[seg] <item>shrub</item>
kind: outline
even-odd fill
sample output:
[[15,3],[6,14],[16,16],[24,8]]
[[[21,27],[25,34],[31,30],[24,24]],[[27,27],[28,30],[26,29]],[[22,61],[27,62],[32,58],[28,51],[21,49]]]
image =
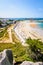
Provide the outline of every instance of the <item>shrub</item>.
[[43,50],[43,42],[42,42],[38,39],[32,39],[30,38],[26,40],[26,42],[29,46],[28,45],[28,50],[27,51],[29,55],[29,57],[33,59],[33,61],[43,61],[43,52],[42,54]]

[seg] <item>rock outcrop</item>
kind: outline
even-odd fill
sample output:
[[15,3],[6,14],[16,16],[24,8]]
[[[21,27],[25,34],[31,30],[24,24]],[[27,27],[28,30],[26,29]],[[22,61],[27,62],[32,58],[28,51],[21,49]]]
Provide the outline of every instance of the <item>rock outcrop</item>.
[[9,50],[5,49],[4,51],[0,53],[0,65],[13,65],[13,55],[11,50]]
[[43,62],[34,62],[36,63],[28,61],[24,61],[24,62],[19,65],[43,65]]
[[[0,65],[13,65],[13,59],[13,55],[11,50],[5,49],[4,51],[0,53]],[[25,61],[20,64],[18,65],[36,65],[43,65],[43,62],[35,62]],[[19,64],[16,63],[16,64],[15,63],[15,62],[14,60],[14,65],[16,65],[17,65]]]

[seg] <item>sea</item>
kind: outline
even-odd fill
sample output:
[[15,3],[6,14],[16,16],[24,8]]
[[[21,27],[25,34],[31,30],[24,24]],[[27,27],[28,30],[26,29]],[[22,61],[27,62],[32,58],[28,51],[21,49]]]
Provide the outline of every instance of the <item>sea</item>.
[[[24,22],[28,20],[32,20],[30,21],[32,24],[33,20],[36,25],[36,27],[30,27],[30,28],[33,34],[34,31],[35,35],[36,33],[38,37],[42,39],[43,42],[43,18],[12,18],[12,20],[19,20],[23,22],[24,19],[25,21]],[[19,28],[19,27],[18,26],[18,28]]]
[[6,19],[17,20],[15,21],[20,20],[35,20],[37,24],[38,27],[39,25],[39,28],[43,29],[43,18],[3,18]]
[[43,29],[43,18],[9,18],[7,19],[16,20],[35,20],[36,21],[38,26],[42,29]]

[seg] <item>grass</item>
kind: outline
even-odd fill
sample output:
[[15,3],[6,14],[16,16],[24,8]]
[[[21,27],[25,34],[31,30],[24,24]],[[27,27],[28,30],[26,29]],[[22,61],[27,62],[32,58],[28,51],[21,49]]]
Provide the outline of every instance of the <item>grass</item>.
[[8,39],[9,37],[9,35],[7,31],[6,32],[4,38]]
[[[11,49],[13,54],[13,59],[17,62],[21,62],[26,60],[29,61],[35,61],[31,58],[33,57],[30,57],[32,53],[33,54],[32,50],[31,52],[30,50],[32,49],[28,47],[30,46],[24,46],[19,42],[14,43],[16,44],[8,43],[0,43],[0,52],[4,50],[5,49]],[[27,39],[27,43],[30,45],[31,43],[33,48],[35,43],[35,45],[36,45],[38,49],[40,48],[42,53],[43,49],[43,43],[40,41],[29,39],[31,40]],[[33,49],[33,50],[34,50],[35,49]],[[31,54],[30,55],[30,53],[31,53]]]
[[19,43],[14,44],[10,43],[0,43],[0,52],[4,50],[5,49],[11,49],[13,53],[13,59],[17,61],[16,62],[20,61],[20,62],[26,59],[24,57],[26,50],[26,48]]
[[6,26],[0,33],[0,38],[4,36],[4,35],[7,30]]
[[12,38],[13,42],[18,43],[19,42],[20,44],[20,41],[17,36],[14,30],[11,31],[12,34]]
[[0,52],[4,50],[5,49],[9,49],[13,47],[13,44],[9,43],[0,43]]
[[7,31],[7,28],[2,28],[4,29],[0,29],[1,30],[0,35],[0,41],[2,41],[3,39],[7,40],[5,39],[9,39],[9,35]]

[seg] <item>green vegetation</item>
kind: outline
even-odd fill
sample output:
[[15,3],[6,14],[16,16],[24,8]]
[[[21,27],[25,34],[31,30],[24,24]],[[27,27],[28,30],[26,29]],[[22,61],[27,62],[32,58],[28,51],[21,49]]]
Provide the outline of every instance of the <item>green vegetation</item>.
[[18,43],[20,43],[20,41],[17,36],[14,30],[11,30],[12,36],[12,38],[13,42]]
[[15,62],[21,62],[26,60],[29,61],[35,61],[33,62],[39,61],[43,61],[43,42],[39,41],[39,39],[35,40],[36,39],[32,39],[30,38],[26,40],[26,44],[27,42],[28,46],[23,46],[19,41],[18,43],[16,42],[15,44],[9,43],[0,43],[0,52],[4,50],[5,49],[11,49],[13,53],[13,59],[17,61]]
[[34,61],[43,61],[43,42],[41,42],[38,38],[37,40],[35,39],[31,40],[33,39],[30,38],[26,40],[26,43],[29,45],[27,49],[28,54],[30,58]]
[[2,23],[0,19],[0,27]]
[[[29,61],[35,61],[33,62],[38,61],[43,61],[43,42],[42,42],[38,39],[32,39],[30,38],[26,39],[26,44],[27,42],[28,46],[23,46],[19,39],[18,38],[16,34],[13,30],[12,31],[11,29],[12,37],[13,42],[11,43],[0,43],[0,52],[4,50],[5,49],[11,49],[13,53],[13,59],[17,61],[15,62],[21,62],[26,60]],[[7,26],[3,29],[0,28],[0,39],[4,36],[6,38],[7,37],[8,39],[9,36],[7,30],[7,28],[11,26],[10,24],[9,26]],[[4,34],[5,34],[6,35],[4,35]],[[12,44],[13,43],[15,44]]]
[[9,35],[7,30],[8,28],[8,26],[7,26],[3,28],[0,28],[0,41],[2,41],[3,39],[7,40],[5,39],[9,39]]
[[4,37],[6,38],[9,38],[9,35],[7,31],[6,32]]
[[3,37],[7,30],[7,27],[4,28],[4,29],[0,31],[0,38]]
[[[19,43],[13,44],[12,43],[0,43],[0,52],[3,51],[4,49],[11,49],[13,53],[13,57],[17,62],[20,61],[20,62],[24,60],[26,60],[25,58],[26,58],[26,53],[25,53],[26,52],[26,48]],[[25,58],[24,58],[25,57]]]

